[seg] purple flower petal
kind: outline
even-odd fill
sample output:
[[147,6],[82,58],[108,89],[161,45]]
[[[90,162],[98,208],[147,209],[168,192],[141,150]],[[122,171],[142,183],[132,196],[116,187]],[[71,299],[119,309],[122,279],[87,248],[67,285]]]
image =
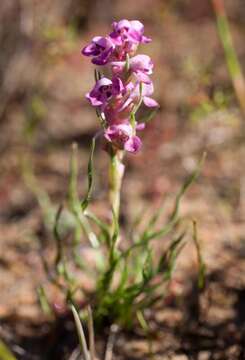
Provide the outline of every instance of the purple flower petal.
[[118,74],[116,73],[120,73],[124,70],[126,63],[126,61],[114,61],[109,64],[112,66],[113,73]]
[[113,22],[112,25],[113,30],[110,35],[110,37],[114,43],[114,44],[118,46],[125,45],[125,43],[130,43],[133,48],[133,44],[146,43],[150,42],[150,39],[144,36],[143,35],[144,31],[144,27],[142,23],[141,22],[137,20],[129,21],[125,19],[122,20],[118,22]]
[[146,84],[151,84],[151,80],[149,76],[143,72],[139,71],[135,73],[135,75],[138,81],[139,81]]
[[153,40],[151,38],[144,36],[142,36],[141,42],[146,44],[151,42]]
[[82,54],[86,56],[92,56],[92,62],[97,65],[104,65],[109,61],[110,57],[113,52],[115,46],[112,41],[109,37],[105,37],[97,36],[92,39],[91,43],[86,46],[82,49]]
[[115,99],[119,97],[119,98],[123,96],[125,92],[125,88],[123,84],[121,79],[117,77],[113,77],[113,79],[111,80],[105,77],[104,77],[99,80],[96,83],[93,89],[86,96],[86,97],[90,102],[93,106],[101,106],[102,104],[103,111],[109,101],[114,97]]
[[149,97],[145,96],[143,99],[144,104],[148,107],[159,107],[159,104],[153,99]]
[[131,22],[130,20],[130,23],[133,29],[139,33],[142,34],[144,33],[144,26],[140,21],[136,20],[132,20]]
[[143,123],[138,123],[136,126],[136,130],[140,131],[144,130],[146,125],[144,124],[146,123],[141,122]]
[[112,81],[113,89],[114,94],[117,95],[124,92],[125,88],[122,81],[119,77],[113,77]]
[[153,63],[150,57],[146,55],[142,54],[140,54],[135,56],[130,59],[130,67],[133,72],[137,72],[140,71],[149,75],[152,74],[153,68]]
[[86,99],[89,101],[92,106],[100,106],[104,103],[103,102],[92,96],[91,93],[87,93],[86,95]]
[[110,47],[109,49],[102,52],[101,53],[99,56],[97,56],[92,59],[92,63],[96,65],[104,65],[108,63],[111,55],[113,51],[113,47]]
[[111,142],[116,146],[121,149],[123,149],[125,145],[125,143],[129,140],[132,135],[132,128],[130,124],[123,123],[123,124],[112,125],[108,127],[105,131],[104,135],[106,139],[110,142]]
[[142,143],[139,137],[137,136],[131,136],[128,141],[124,144],[124,149],[129,152],[134,153],[138,152],[140,149],[142,145]]

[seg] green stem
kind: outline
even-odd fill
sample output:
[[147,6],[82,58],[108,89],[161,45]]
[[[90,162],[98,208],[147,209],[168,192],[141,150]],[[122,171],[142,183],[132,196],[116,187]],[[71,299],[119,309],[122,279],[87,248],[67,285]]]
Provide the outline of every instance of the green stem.
[[233,42],[231,33],[228,19],[226,13],[224,2],[223,0],[212,0],[213,7],[216,15],[218,33],[223,46],[226,60],[228,69],[239,104],[241,109],[245,116],[245,82],[243,74],[241,67]]
[[[109,182],[109,194],[111,206],[113,210],[116,222],[118,222],[119,218],[120,210],[120,200],[121,190],[122,180],[124,173],[124,166],[122,162],[123,157],[124,155],[123,151],[114,151],[112,148],[111,152],[110,157]],[[115,231],[115,221],[113,221],[112,224],[112,235]]]

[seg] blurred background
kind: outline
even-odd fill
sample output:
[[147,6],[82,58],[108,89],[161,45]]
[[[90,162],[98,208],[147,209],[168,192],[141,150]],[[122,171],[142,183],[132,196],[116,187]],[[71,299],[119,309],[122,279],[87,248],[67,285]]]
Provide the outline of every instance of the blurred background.
[[[90,141],[99,126],[96,116],[83,96],[93,85],[93,67],[88,58],[82,57],[79,50],[94,36],[108,34],[112,20],[127,19],[138,19],[145,24],[145,34],[153,39],[152,43],[141,48],[141,52],[151,56],[155,65],[154,73],[155,97],[162,107],[142,135],[144,147],[140,154],[127,156],[128,171],[123,186],[122,223],[127,224],[144,205],[154,208],[170,195],[175,193],[186,177],[194,168],[203,151],[207,151],[207,159],[201,176],[183,201],[182,212],[184,216],[197,219],[204,257],[208,268],[209,289],[211,301],[210,310],[205,316],[209,322],[227,330],[225,339],[231,339],[235,325],[238,342],[244,337],[244,314],[242,305],[245,300],[245,260],[245,148],[244,115],[240,109],[228,70],[222,45],[217,31],[215,15],[211,0],[52,0],[2,0],[0,8],[0,40],[1,44],[0,61],[0,229],[0,318],[5,319],[14,317],[40,322],[40,313],[35,288],[45,278],[39,256],[40,238],[44,247],[52,246],[52,240],[44,225],[43,215],[51,203],[57,204],[63,200],[67,190],[71,144],[75,141],[79,147],[79,190],[82,195],[86,188],[86,171]],[[245,0],[224,0],[235,48],[242,67],[245,72]],[[94,206],[99,213],[103,214],[106,200],[108,159],[100,144],[96,150],[96,183],[93,196]],[[180,278],[192,278],[197,260],[188,246],[181,260],[184,271],[180,271]]]

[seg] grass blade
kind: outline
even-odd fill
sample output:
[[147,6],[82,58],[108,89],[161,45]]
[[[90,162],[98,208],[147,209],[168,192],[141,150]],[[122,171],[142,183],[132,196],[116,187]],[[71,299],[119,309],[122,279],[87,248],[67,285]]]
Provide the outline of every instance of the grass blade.
[[103,235],[107,245],[109,248],[110,243],[110,239],[111,239],[109,226],[104,222],[97,217],[96,215],[91,212],[86,210],[84,214],[87,218],[93,221],[98,227],[101,231],[102,235]]
[[88,174],[87,172],[88,180],[88,187],[86,195],[81,204],[82,210],[84,211],[87,207],[90,201],[92,191],[93,181],[93,158],[95,147],[95,138],[92,139],[92,140],[90,156],[88,166]]
[[0,359],[3,360],[17,360],[16,358],[9,349],[5,343],[1,340],[0,341]]
[[217,21],[217,27],[219,36],[223,46],[227,65],[236,95],[244,115],[245,115],[245,82],[240,63],[234,47],[228,19],[226,13],[224,2],[223,0],[212,0],[214,10],[216,15]]
[[75,322],[76,327],[80,345],[81,351],[85,360],[91,360],[90,357],[88,350],[84,332],[80,318],[78,313],[74,305],[71,305],[71,308]]
[[53,311],[48,299],[45,291],[43,287],[44,286],[39,286],[37,290],[38,296],[39,301],[42,309],[44,313],[44,314],[49,315],[49,316],[54,315]]
[[90,306],[88,306],[88,320],[89,338],[89,346],[90,358],[91,360],[95,360],[96,359],[95,350],[95,343],[94,330],[93,319],[92,310]]
[[63,253],[62,240],[61,238],[58,230],[60,218],[62,213],[63,207],[63,205],[61,204],[58,209],[56,214],[55,219],[53,230],[54,239],[56,240],[56,250],[57,252],[55,262],[56,268],[58,268],[61,262],[63,257]]
[[146,242],[155,238],[164,236],[168,234],[172,229],[177,222],[178,220],[178,216],[179,212],[180,202],[183,196],[191,185],[197,179],[200,174],[206,155],[206,153],[204,153],[197,167],[190,176],[186,180],[176,196],[174,208],[170,217],[169,221],[166,226],[165,226],[161,229],[157,231],[149,232],[145,231],[142,236],[143,240]]
[[198,285],[199,289],[203,289],[205,285],[205,280],[206,266],[203,260],[203,259],[197,233],[197,225],[196,221],[193,221],[193,240],[196,248],[198,261],[199,268],[198,277]]
[[[95,248],[99,246],[98,240],[91,228],[90,225],[82,211],[80,202],[77,190],[78,186],[77,182],[78,174],[77,151],[77,145],[73,144],[72,150],[72,154],[70,164],[70,177],[69,182],[68,201],[70,209],[74,216],[76,223],[74,233],[74,247],[80,244],[81,234],[83,230],[84,235],[88,238],[92,246]],[[89,176],[89,189],[88,191],[90,195],[92,184],[91,173]],[[86,199],[87,207],[89,200],[89,196],[88,193]],[[82,262],[77,258],[77,263]],[[92,171],[92,165],[88,165],[91,167],[90,171]]]

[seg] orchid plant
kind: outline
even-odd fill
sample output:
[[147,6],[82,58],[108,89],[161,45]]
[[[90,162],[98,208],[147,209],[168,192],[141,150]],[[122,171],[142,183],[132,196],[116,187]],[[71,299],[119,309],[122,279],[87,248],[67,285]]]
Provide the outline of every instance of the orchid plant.
[[[145,123],[139,120],[137,113],[142,104],[154,110],[160,106],[152,97],[154,89],[150,76],[153,71],[153,63],[149,56],[136,53],[140,44],[147,44],[151,42],[151,38],[144,36],[144,25],[137,20],[122,20],[112,24],[112,32],[106,37],[97,36],[81,50],[83,55],[91,58],[92,63],[96,65],[95,74],[95,84],[90,92],[86,93],[86,98],[95,109],[101,128],[93,139],[88,168],[88,187],[84,200],[80,200],[77,190],[77,148],[74,146],[71,164],[70,181],[66,211],[60,206],[54,219],[53,233],[56,240],[57,251],[54,269],[43,259],[50,280],[64,292],[66,301],[79,306],[78,293],[81,291],[93,310],[94,321],[96,325],[117,323],[128,327],[132,325],[136,315],[142,324],[144,317],[143,310],[151,306],[163,297],[163,289],[167,290],[174,268],[176,259],[182,249],[185,232],[179,232],[179,207],[182,196],[199,174],[200,166],[188,177],[176,196],[172,212],[163,226],[158,227],[158,221],[161,217],[162,207],[155,212],[140,230],[137,226],[142,218],[136,219],[134,227],[125,240],[120,233],[120,197],[122,181],[125,170],[123,159],[127,153],[137,153],[143,144],[137,133],[145,129]],[[109,181],[109,195],[112,213],[111,221],[107,222],[97,217],[89,208],[93,183],[93,160],[95,141],[98,136],[103,136],[105,143],[105,148],[110,158]],[[90,241],[91,247],[100,253],[100,260],[96,265],[96,274],[89,270],[80,248],[82,236]],[[96,278],[95,289],[89,295],[78,278],[72,274],[67,260],[72,260],[79,269]],[[151,240],[162,239],[169,234],[173,236],[163,252],[154,257],[154,248]],[[64,241],[68,228],[73,231],[72,256],[69,256],[70,249]],[[44,288],[40,288],[41,304],[47,304]],[[203,265],[199,256],[200,263],[203,271]]]
[[95,108],[101,124],[104,137],[108,144],[107,149],[110,154],[111,158],[110,185],[111,201],[112,208],[117,219],[119,215],[121,181],[124,173],[124,166],[122,162],[125,152],[135,153],[140,150],[142,143],[136,132],[145,129],[145,123],[136,121],[136,114],[142,102],[148,107],[155,108],[159,106],[157,102],[151,98],[154,90],[153,83],[150,77],[153,71],[153,63],[149,56],[142,54],[136,55],[137,50],[139,45],[151,42],[151,38],[144,36],[144,27],[142,23],[136,20],[131,21],[125,20],[112,23],[112,31],[108,36],[104,37],[98,36],[93,38],[91,42],[82,49],[82,54],[92,58],[92,63],[98,66],[95,72],[95,78],[96,82],[93,88],[86,96],[91,105]]

